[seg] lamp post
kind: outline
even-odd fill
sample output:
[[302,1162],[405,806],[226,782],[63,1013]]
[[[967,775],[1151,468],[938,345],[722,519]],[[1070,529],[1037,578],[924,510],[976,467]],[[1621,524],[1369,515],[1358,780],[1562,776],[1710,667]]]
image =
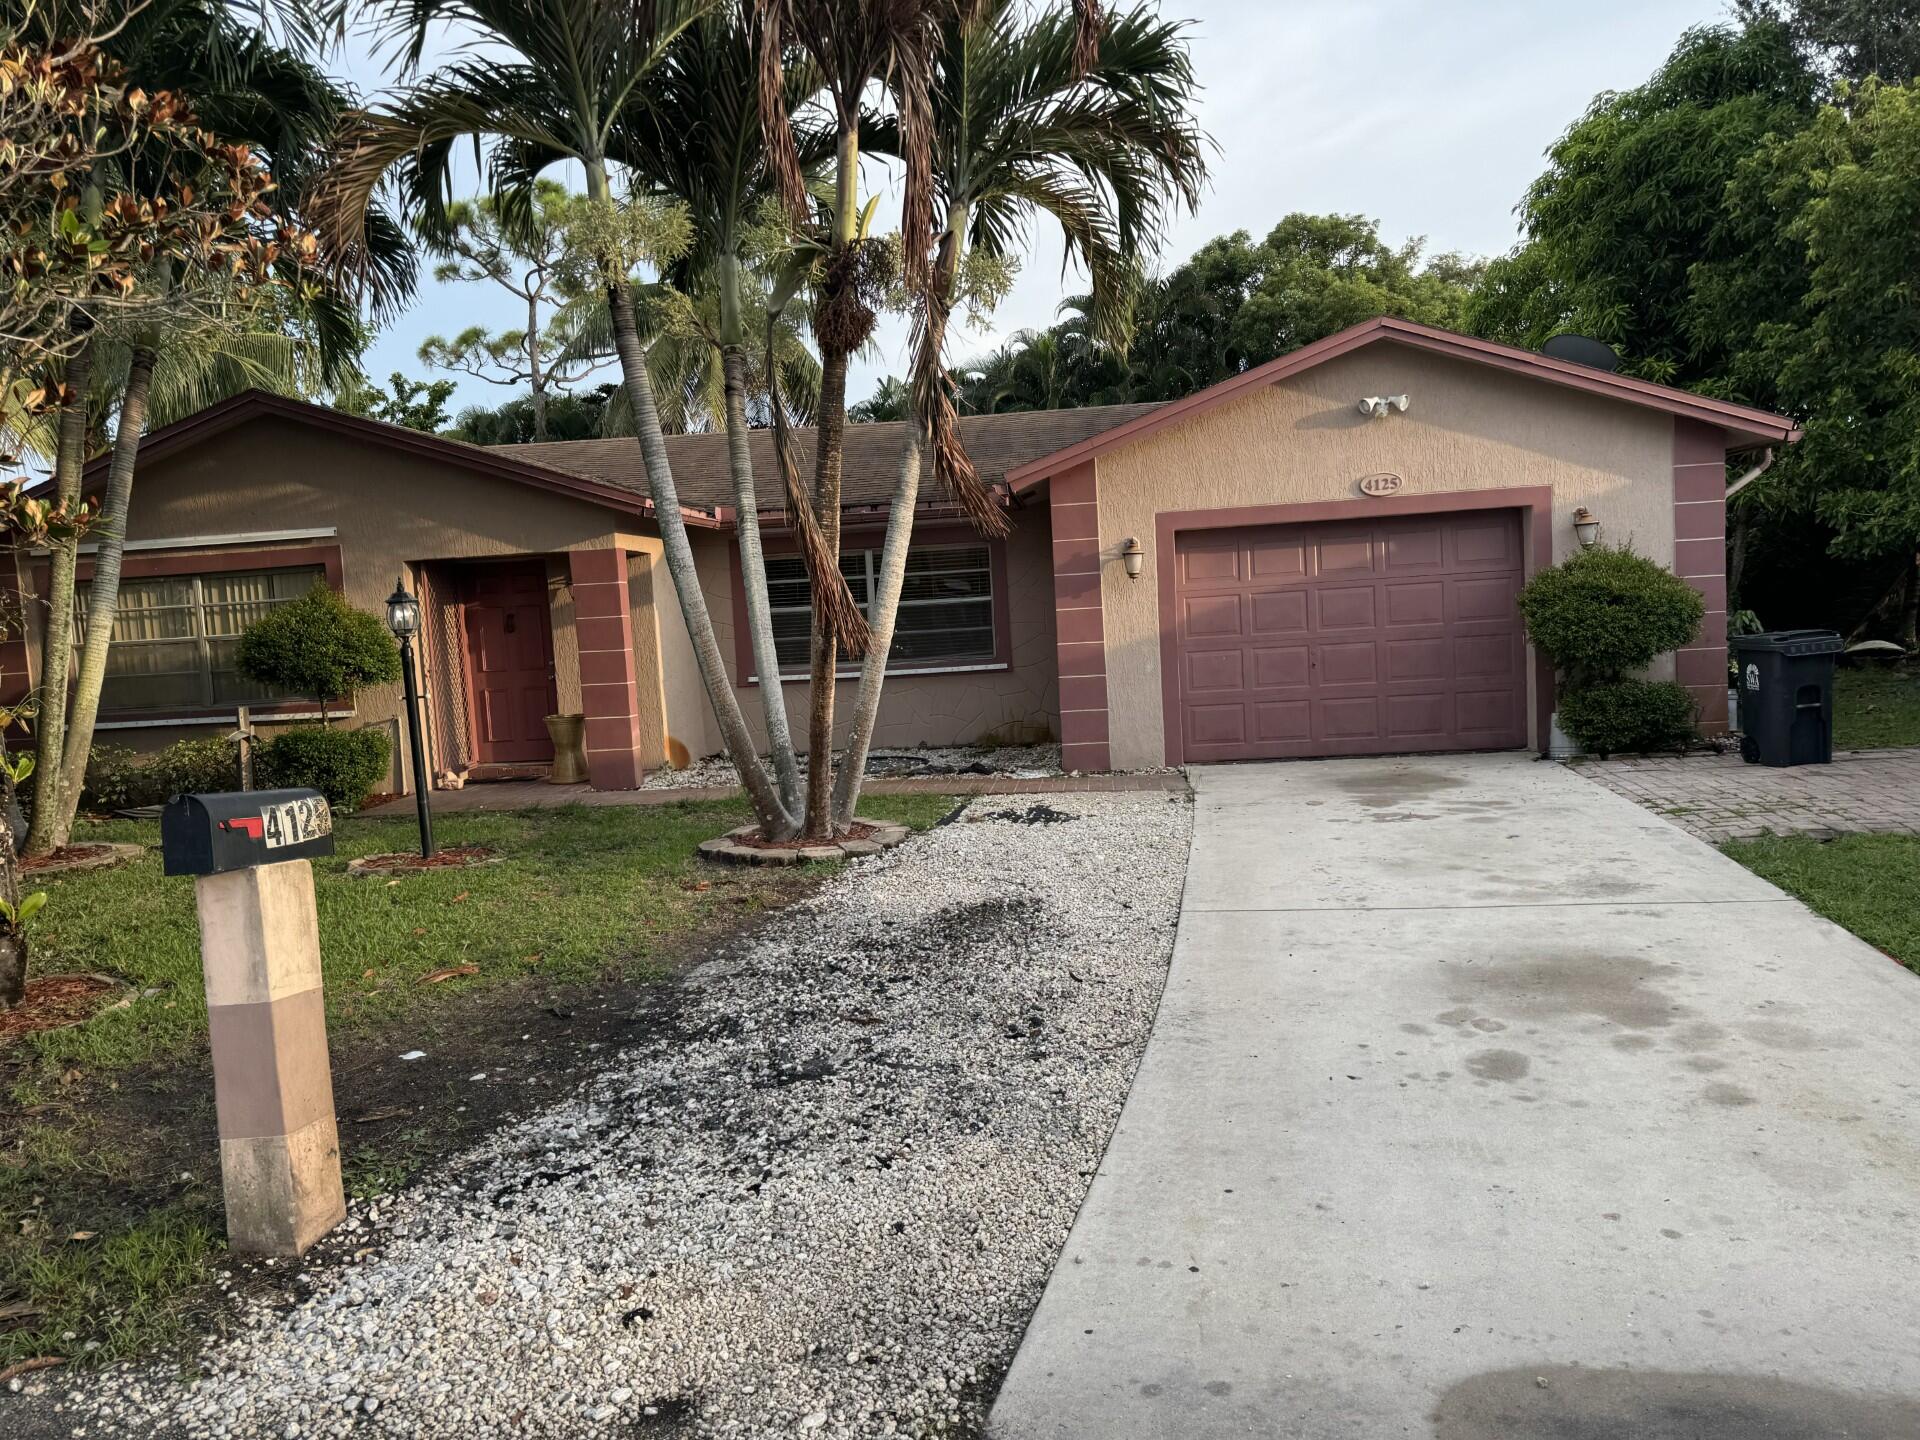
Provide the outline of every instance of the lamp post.
[[406,591],[402,577],[396,580],[396,589],[387,601],[387,624],[399,643],[413,773],[415,782],[421,853],[423,858],[432,858],[435,853],[428,793],[429,784],[423,740],[418,689],[416,684],[413,640],[420,626],[420,608],[417,599]]

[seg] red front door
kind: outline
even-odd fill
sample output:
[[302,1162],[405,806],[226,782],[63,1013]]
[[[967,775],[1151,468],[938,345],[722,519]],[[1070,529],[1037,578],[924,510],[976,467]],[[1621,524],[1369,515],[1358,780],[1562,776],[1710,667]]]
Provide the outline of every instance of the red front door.
[[544,718],[557,710],[551,623],[544,562],[475,566],[467,572],[463,589],[464,635],[475,764],[551,762],[554,753]]

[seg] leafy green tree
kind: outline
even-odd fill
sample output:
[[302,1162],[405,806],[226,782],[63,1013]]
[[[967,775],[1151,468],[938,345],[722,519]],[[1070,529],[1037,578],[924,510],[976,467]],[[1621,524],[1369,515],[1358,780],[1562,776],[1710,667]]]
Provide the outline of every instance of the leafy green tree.
[[342,412],[432,434],[439,433],[447,428],[451,418],[445,405],[458,386],[451,380],[419,381],[411,379],[402,372],[394,371],[389,376],[387,389],[383,391],[358,377],[350,377],[335,393],[332,407]]
[[909,418],[911,398],[905,381],[891,374],[882,378],[868,400],[852,405],[849,409],[849,419],[857,423],[867,423],[897,421]]
[[319,703],[326,724],[325,707],[331,700],[350,697],[359,686],[400,680],[401,664],[396,644],[382,617],[356,609],[329,586],[317,584],[303,596],[273,609],[245,629],[236,648],[236,669],[249,680]]
[[1800,48],[1820,66],[1845,79],[1858,83],[1871,75],[1892,83],[1903,83],[1920,75],[1920,6],[1913,0],[1736,0],[1735,13],[1747,24],[1766,22],[1782,25]]
[[[507,445],[529,443],[536,440],[532,397],[523,394],[492,408],[474,406],[461,410],[449,434],[454,438],[481,445]],[[584,392],[551,396],[546,411],[547,438],[558,442],[601,437],[611,385],[601,385]]]
[[568,301],[594,297],[590,270],[569,240],[568,229],[583,212],[580,202],[556,181],[536,180],[529,203],[504,207],[490,195],[450,205],[432,248],[445,257],[433,272],[439,282],[490,283],[514,297],[526,311],[525,325],[497,332],[476,324],[449,338],[431,335],[419,346],[418,359],[432,367],[466,372],[493,384],[529,390],[535,441],[548,440],[547,413],[550,397],[615,361],[611,353],[587,357],[565,352],[565,338],[552,333],[549,322],[554,310]]

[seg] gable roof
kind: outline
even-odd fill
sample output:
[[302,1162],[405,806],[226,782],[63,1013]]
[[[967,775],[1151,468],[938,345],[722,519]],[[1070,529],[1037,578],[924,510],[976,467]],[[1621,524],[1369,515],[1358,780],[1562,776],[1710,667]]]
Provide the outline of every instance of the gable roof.
[[[182,450],[261,416],[271,416],[455,465],[468,470],[583,499],[629,513],[651,517],[654,506],[644,494],[573,471],[560,469],[504,454],[500,447],[483,447],[353,415],[311,403],[258,390],[248,390],[147,435],[140,444],[140,461],[144,464]],[[681,506],[687,524],[716,528],[723,523],[716,514]],[[88,481],[102,479],[112,454],[109,450],[89,463],[85,473]]]
[[1800,437],[1799,427],[1787,417],[1551,357],[1540,353],[1390,317],[1378,317],[1339,332],[1132,420],[1010,470],[1006,478],[1015,491],[1028,489],[1051,476],[1242,395],[1373,344],[1385,342],[1476,363],[1705,423],[1726,432],[1729,451],[1792,442]]
[[[1001,489],[1011,471],[1108,431],[1148,417],[1162,406],[1155,403],[962,416],[958,434],[984,483]],[[535,443],[493,447],[492,452],[582,474],[642,496],[648,491],[639,445],[630,437]],[[843,507],[887,506],[893,493],[906,424],[898,421],[850,424],[845,427],[842,490]],[[667,453],[682,504],[729,513],[735,503],[726,438],[722,432],[666,436]],[[784,508],[771,430],[753,429],[749,436],[759,504],[762,511]],[[796,461],[802,475],[811,476],[817,432],[806,426],[792,431]]]

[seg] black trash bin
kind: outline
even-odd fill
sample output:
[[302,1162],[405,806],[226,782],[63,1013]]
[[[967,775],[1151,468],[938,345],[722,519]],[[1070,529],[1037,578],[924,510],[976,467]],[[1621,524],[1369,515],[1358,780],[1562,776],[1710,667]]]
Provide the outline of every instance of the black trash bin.
[[1747,762],[1779,767],[1832,762],[1833,681],[1837,654],[1844,648],[1840,635],[1829,630],[1790,630],[1734,637],[1729,644],[1738,666],[1739,719],[1742,732],[1742,756]]

